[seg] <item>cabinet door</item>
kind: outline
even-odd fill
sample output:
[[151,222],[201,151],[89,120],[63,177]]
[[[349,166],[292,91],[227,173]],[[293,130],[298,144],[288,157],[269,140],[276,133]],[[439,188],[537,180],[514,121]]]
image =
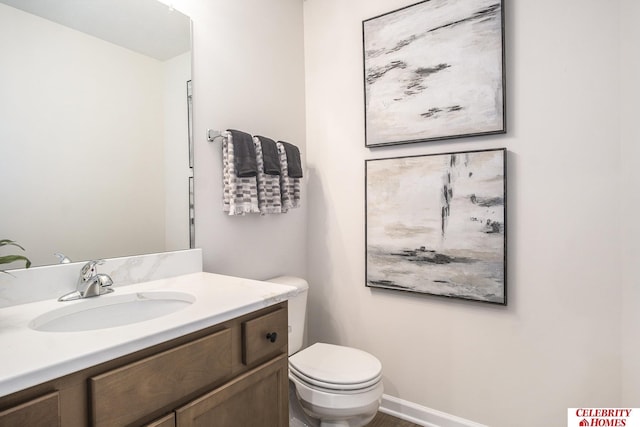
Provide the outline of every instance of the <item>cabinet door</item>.
[[14,427],[19,426],[42,427],[60,426],[59,401],[59,397],[58,392],[54,392],[11,408],[4,410],[0,412],[0,427]]
[[288,427],[288,357],[284,354],[248,372],[219,388],[184,406],[176,411],[177,427]]
[[172,413],[163,417],[148,424],[145,424],[144,427],[174,427],[176,426],[175,421],[175,415],[176,414]]

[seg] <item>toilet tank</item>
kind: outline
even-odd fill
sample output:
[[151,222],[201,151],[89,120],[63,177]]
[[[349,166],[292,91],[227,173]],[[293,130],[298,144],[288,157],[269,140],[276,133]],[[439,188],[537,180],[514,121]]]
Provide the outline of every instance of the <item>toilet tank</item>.
[[288,354],[291,355],[302,349],[303,345],[306,328],[306,316],[307,298],[309,285],[306,280],[298,277],[288,276],[280,276],[267,280],[270,282],[292,286],[297,288],[295,294],[288,299]]

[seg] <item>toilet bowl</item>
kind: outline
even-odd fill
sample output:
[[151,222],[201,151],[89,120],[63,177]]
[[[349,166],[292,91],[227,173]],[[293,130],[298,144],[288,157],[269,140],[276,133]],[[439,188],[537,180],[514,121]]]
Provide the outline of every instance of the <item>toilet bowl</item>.
[[349,347],[323,343],[316,343],[303,349],[303,334],[306,321],[306,305],[308,285],[304,279],[288,276],[281,276],[268,281],[294,286],[299,290],[289,300],[289,379],[295,390],[296,402],[290,402],[290,407],[301,407],[305,414],[320,422],[320,427],[360,427],[366,425],[375,417],[383,394],[382,369],[380,361],[372,355],[364,351]]
[[352,348],[322,343],[317,343],[289,357],[289,378],[295,386],[298,399],[302,408],[308,415],[321,421],[321,426],[340,426],[359,427],[365,425],[373,419],[378,409],[383,391],[381,364],[375,357],[363,351]]

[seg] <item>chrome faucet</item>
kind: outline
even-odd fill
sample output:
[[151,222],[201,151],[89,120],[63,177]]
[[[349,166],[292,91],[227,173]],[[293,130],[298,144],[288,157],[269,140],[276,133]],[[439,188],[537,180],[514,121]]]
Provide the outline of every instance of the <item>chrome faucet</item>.
[[59,261],[60,264],[65,264],[73,262],[68,257],[61,253],[54,253],[53,255],[57,257]]
[[76,286],[76,290],[64,295],[57,300],[60,301],[68,301],[92,297],[110,293],[114,291],[112,287],[113,282],[109,275],[97,273],[97,265],[103,264],[104,260],[93,260],[86,263],[82,268]]

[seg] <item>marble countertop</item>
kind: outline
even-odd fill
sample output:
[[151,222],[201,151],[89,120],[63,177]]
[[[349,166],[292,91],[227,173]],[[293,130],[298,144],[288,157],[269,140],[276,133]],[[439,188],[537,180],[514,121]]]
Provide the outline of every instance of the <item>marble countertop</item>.
[[20,390],[178,337],[234,318],[288,299],[296,293],[297,288],[273,283],[200,272],[176,277],[117,287],[115,292],[95,298],[108,298],[129,293],[154,290],[187,292],[197,298],[194,303],[178,311],[153,319],[122,326],[78,332],[47,332],[37,331],[28,327],[31,321],[42,314],[65,305],[80,304],[86,301],[59,302],[55,299],[47,300],[12,306],[0,309],[0,397]]

